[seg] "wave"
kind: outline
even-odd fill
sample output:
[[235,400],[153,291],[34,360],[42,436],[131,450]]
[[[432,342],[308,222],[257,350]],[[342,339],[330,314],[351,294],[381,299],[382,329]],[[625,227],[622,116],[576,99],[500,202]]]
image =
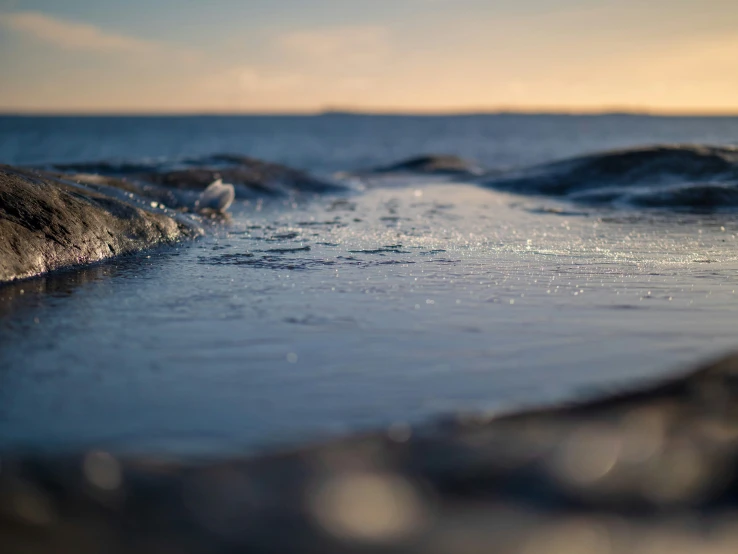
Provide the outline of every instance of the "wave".
[[485,186],[514,193],[559,196],[575,201],[593,204],[620,204],[647,207],[675,207],[701,209],[712,209],[738,206],[738,148],[692,145],[660,145],[651,147],[599,153],[535,166],[494,175],[487,175],[478,181]]

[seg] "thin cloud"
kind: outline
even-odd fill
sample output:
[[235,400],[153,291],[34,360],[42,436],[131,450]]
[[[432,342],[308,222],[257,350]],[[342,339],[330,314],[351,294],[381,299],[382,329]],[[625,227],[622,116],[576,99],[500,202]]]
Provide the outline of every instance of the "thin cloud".
[[371,89],[376,80],[376,75],[386,64],[391,51],[391,43],[388,29],[378,26],[340,26],[315,29],[299,29],[273,35],[267,43],[266,49],[268,62],[235,65],[213,72],[196,84],[208,98],[217,99],[216,104],[247,108],[251,106],[276,106],[283,109],[298,100],[300,110],[309,107],[315,108],[326,102],[320,99],[327,95],[329,103],[341,101],[345,98]]
[[0,13],[0,25],[60,48],[77,51],[86,51],[110,53],[135,54],[139,55],[144,54],[159,53],[165,50],[164,46],[157,42],[124,35],[108,31],[92,25],[53,17],[40,12],[26,11]]
[[289,91],[297,91],[305,85],[306,79],[302,74],[290,72],[268,71],[259,68],[247,67],[240,67],[232,70],[227,74],[227,79],[232,84],[236,86],[238,90],[249,93],[271,93]]
[[284,33],[276,38],[276,45],[281,53],[289,58],[295,57],[333,63],[348,59],[352,62],[365,63],[375,61],[386,56],[390,50],[388,29],[380,26],[345,26],[310,30],[300,30]]

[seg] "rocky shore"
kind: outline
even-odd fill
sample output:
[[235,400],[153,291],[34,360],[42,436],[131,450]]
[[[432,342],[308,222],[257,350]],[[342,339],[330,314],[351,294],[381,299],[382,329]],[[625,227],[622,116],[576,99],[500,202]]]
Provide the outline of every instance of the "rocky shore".
[[[234,195],[243,198],[327,192],[342,190],[341,185],[321,180],[294,169],[245,157],[220,155],[198,160],[191,160],[176,166],[153,166],[98,164],[85,164],[29,169],[0,165],[0,283],[35,276],[55,270],[84,265],[201,235],[202,229],[198,218],[182,214],[207,211],[210,206],[217,211],[226,209]],[[214,195],[209,185],[226,181]]]
[[111,257],[135,252],[161,244],[195,236],[200,232],[196,225],[186,223],[164,213],[156,213],[136,204],[75,183],[48,173],[0,166],[0,282],[29,277],[58,269],[92,263]]
[[[106,451],[91,444],[87,451],[68,454],[9,450],[0,452],[0,553],[109,553],[344,552],[577,554],[731,553],[738,551],[738,354],[696,368],[671,380],[579,403],[512,414],[458,416],[420,426],[397,423],[385,429],[283,451],[217,459],[177,459]],[[172,166],[80,165],[31,170],[0,166],[0,282],[12,281],[195,237],[201,232],[198,202],[209,183],[222,179],[234,185],[236,195],[245,198],[341,190],[340,186],[290,169],[240,157],[218,156]],[[707,190],[735,191],[735,152],[729,149],[662,147],[558,162],[485,182],[490,186],[509,191],[560,196],[589,193],[592,181],[623,199],[626,189],[663,203]],[[428,157],[385,168],[387,172],[471,175],[460,160]],[[687,181],[679,181],[670,169],[675,163]],[[701,196],[709,200],[724,204],[724,196]]]
[[[243,156],[223,154],[158,164],[100,163],[53,165],[32,170],[0,165],[0,283],[63,268],[83,265],[196,236],[203,231],[196,217],[181,217],[182,212],[197,213],[205,206],[224,211],[234,197],[244,199],[339,192],[346,189],[342,183],[309,175],[299,170]],[[407,174],[465,179],[502,190],[526,194],[563,196],[579,202],[633,206],[668,207],[686,210],[717,210],[737,205],[738,151],[724,147],[664,145],[653,147],[602,153],[506,172],[484,172],[477,164],[451,155],[424,155],[357,175],[359,176]],[[209,186],[222,181],[228,189],[215,193]]]
[[290,552],[557,553],[726,553],[738,550],[738,355],[733,355],[673,380],[604,398],[566,406],[495,417],[467,417],[415,428],[398,423],[385,430],[279,453],[224,460],[192,461],[142,457],[118,457],[113,453],[92,449],[74,456],[41,456],[28,453],[3,452],[0,474],[0,530],[5,552],[146,553]]

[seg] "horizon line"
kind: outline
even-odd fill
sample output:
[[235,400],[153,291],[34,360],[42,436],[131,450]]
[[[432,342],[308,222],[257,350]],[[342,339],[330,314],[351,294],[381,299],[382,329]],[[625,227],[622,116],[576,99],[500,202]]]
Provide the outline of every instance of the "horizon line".
[[317,110],[221,110],[214,109],[188,110],[145,109],[141,110],[65,110],[23,109],[0,108],[0,117],[239,117],[307,117],[334,116],[438,117],[520,115],[527,116],[610,116],[673,117],[738,117],[738,110],[683,109],[667,110],[613,106],[596,109],[583,108],[579,109],[552,107],[529,108],[521,107],[510,108],[506,107],[495,108],[463,109],[412,110],[390,108],[382,109],[374,109],[331,107]]

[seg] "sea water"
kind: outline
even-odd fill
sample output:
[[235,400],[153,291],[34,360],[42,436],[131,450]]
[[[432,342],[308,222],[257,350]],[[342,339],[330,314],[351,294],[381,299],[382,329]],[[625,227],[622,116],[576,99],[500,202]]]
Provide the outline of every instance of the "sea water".
[[[738,346],[738,219],[735,214],[587,206],[552,198],[497,192],[476,182],[409,176],[352,180],[350,192],[312,197],[235,201],[228,220],[212,228],[204,238],[87,268],[0,286],[0,447],[61,450],[97,446],[116,451],[196,455],[242,452],[401,423],[414,425],[455,414],[505,411],[592,395],[662,377]],[[419,153],[446,152],[464,155],[491,169],[515,167],[603,149],[669,142],[732,144],[738,142],[738,118],[575,117],[556,116],[370,117],[330,115],[315,117],[129,118],[0,118],[0,161],[22,165],[108,160],[161,161],[226,151],[286,162],[322,175],[362,169]]]

